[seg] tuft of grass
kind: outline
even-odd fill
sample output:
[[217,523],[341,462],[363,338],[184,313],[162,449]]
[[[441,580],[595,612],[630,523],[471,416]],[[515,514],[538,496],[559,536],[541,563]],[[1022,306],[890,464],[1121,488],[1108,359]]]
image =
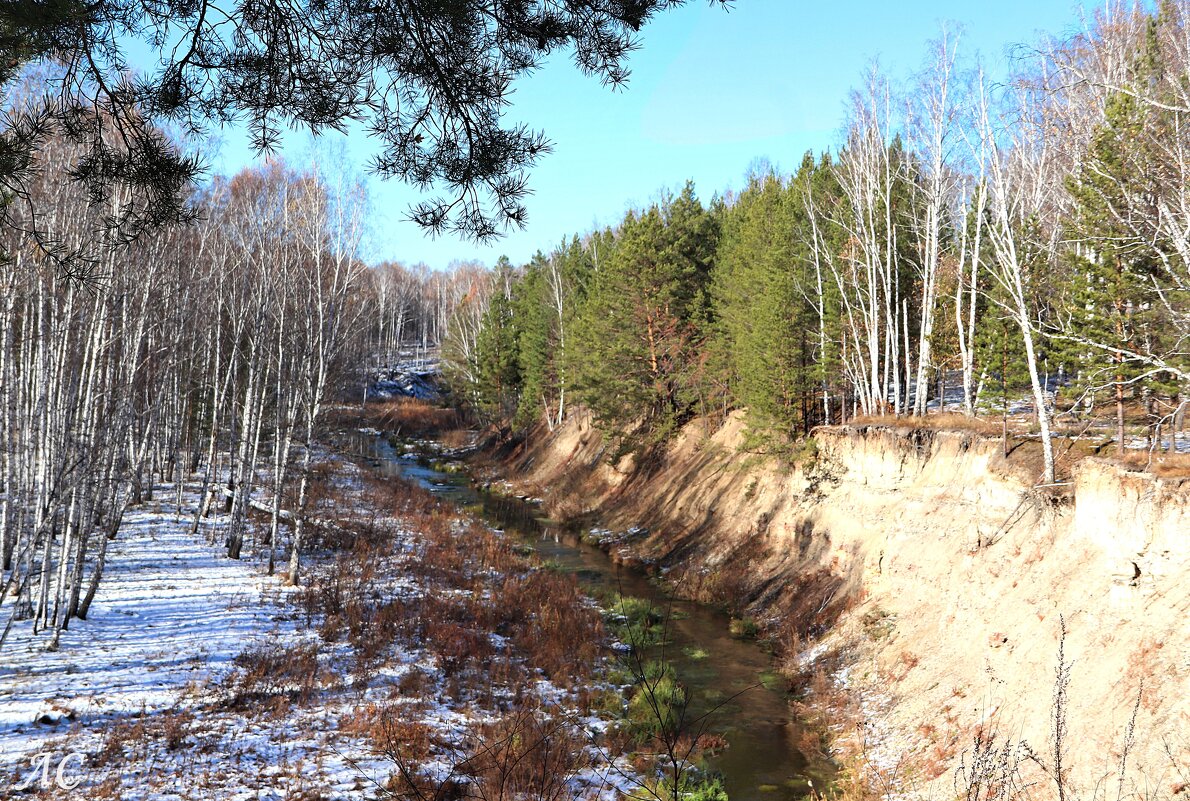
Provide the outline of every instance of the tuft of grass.
[[341,716],[338,722],[339,732],[367,739],[377,754],[396,754],[402,759],[418,765],[430,756],[434,731],[427,724],[403,719],[408,713],[404,706],[367,704]]
[[393,432],[405,437],[423,437],[456,431],[464,426],[458,410],[429,403],[425,401],[412,398],[397,398],[390,400],[369,403],[365,411],[365,417],[371,426],[381,430]]
[[754,639],[758,636],[760,629],[759,624],[753,619],[749,617],[733,617],[729,624],[729,631],[732,637],[749,640]]
[[669,778],[651,778],[626,796],[630,801],[656,801],[656,799],[682,799],[682,801],[728,801],[728,795],[719,776],[710,776],[694,771],[685,771],[682,776],[677,789],[673,788],[673,781]]
[[233,659],[235,669],[227,680],[233,694],[231,701],[233,706],[243,707],[250,701],[259,701],[279,697],[305,702],[310,700],[322,683],[322,670],[318,642],[311,642],[291,645],[273,643],[251,646]]
[[604,600],[606,625],[618,639],[636,649],[640,649],[663,644],[666,631],[666,613],[660,608],[646,599],[616,593]]
[[645,665],[644,676],[629,702],[626,717],[628,728],[634,740],[640,744],[676,735],[680,726],[682,715],[687,699],[685,691],[678,682],[672,665],[658,661],[651,661]]

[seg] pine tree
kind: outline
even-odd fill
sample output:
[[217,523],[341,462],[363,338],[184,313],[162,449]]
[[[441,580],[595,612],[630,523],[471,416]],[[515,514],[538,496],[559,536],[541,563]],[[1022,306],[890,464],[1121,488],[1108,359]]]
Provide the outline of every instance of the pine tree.
[[476,343],[478,374],[477,399],[480,413],[490,419],[499,420],[511,419],[517,408],[523,387],[519,359],[522,320],[518,319],[513,298],[513,291],[518,282],[516,272],[503,257],[497,267],[496,288],[490,300]]
[[[615,87],[626,83],[626,58],[637,45],[640,28],[662,11],[682,5],[686,0],[568,0],[564,3],[508,2],[501,0],[406,0],[388,7],[350,0],[335,3],[265,4],[241,0],[221,5],[183,0],[145,4],[95,0],[24,0],[0,3],[0,85],[8,86],[24,63],[55,64],[34,96],[45,100],[7,111],[13,135],[0,138],[0,188],[27,199],[55,132],[64,132],[81,148],[68,173],[92,199],[110,204],[112,216],[92,232],[104,246],[120,245],[160,226],[193,219],[189,184],[202,173],[200,160],[146,123],[158,122],[195,134],[233,119],[246,124],[257,153],[272,151],[287,128],[306,129],[315,135],[357,120],[379,146],[372,170],[433,194],[412,206],[409,218],[431,232],[453,231],[484,241],[526,224],[527,171],[550,149],[543,133],[523,123],[509,123],[504,116],[515,80],[535,72],[550,54],[573,48],[577,69]],[[63,247],[59,231],[37,228],[39,243],[72,276],[96,277],[93,253]],[[128,74],[129,51],[146,52],[139,75]],[[0,221],[17,223],[0,204]]]
[[515,287],[514,311],[520,336],[517,354],[519,371],[523,384],[520,400],[514,422],[518,427],[526,426],[544,412],[544,419],[551,425],[555,414],[551,407],[555,407],[561,391],[557,359],[557,350],[560,338],[560,325],[554,310],[550,281],[551,260],[555,255],[548,257],[538,251],[526,268],[525,274]]
[[[1075,203],[1074,230],[1078,242],[1069,257],[1073,275],[1068,299],[1071,333],[1076,343],[1069,353],[1079,368],[1079,386],[1087,393],[1109,388],[1115,407],[1117,450],[1122,454],[1125,443],[1125,391],[1146,383],[1145,364],[1126,355],[1145,349],[1144,340],[1157,335],[1158,309],[1150,296],[1149,287],[1163,272],[1160,255],[1144,235],[1143,219],[1152,214],[1145,206],[1154,195],[1151,184],[1155,170],[1146,145],[1146,131],[1152,111],[1148,105],[1129,92],[1113,92],[1106,103],[1104,120],[1093,137],[1079,172],[1067,180],[1067,188]],[[1156,79],[1161,67],[1155,40],[1155,20],[1150,21],[1145,49],[1138,55],[1135,80],[1142,85]]]
[[653,440],[662,438],[690,415],[697,393],[699,347],[711,310],[706,290],[718,238],[718,223],[696,198],[692,184],[687,183],[681,194],[639,214],[630,213],[623,222],[611,253],[600,252],[595,262],[589,296],[583,306],[579,327],[586,347],[571,360],[577,390],[596,418],[622,434],[634,433]]
[[736,399],[748,409],[751,430],[773,444],[788,441],[798,431],[807,432],[811,417],[811,395],[819,382],[814,362],[817,324],[816,309],[809,300],[816,293],[811,256],[808,251],[804,199],[805,184],[811,179],[816,165],[808,154],[797,177],[787,184],[773,172],[752,176],[749,185],[725,217],[723,238],[713,286],[720,317],[716,347],[726,353]]
[[1009,300],[1005,291],[1000,285],[992,282],[978,302],[974,360],[974,366],[979,379],[975,392],[975,403],[977,410],[985,410],[1000,415],[1004,453],[1008,455],[1008,418],[1012,400],[1028,393],[1029,373],[1018,325],[1011,313],[1007,311]]

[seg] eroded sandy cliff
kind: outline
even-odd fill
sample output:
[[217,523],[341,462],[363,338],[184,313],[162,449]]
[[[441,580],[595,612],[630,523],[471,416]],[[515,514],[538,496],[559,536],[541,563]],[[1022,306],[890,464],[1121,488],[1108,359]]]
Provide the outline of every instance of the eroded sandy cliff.
[[545,497],[548,510],[561,515],[598,510],[612,526],[647,525],[651,533],[630,545],[635,554],[663,565],[688,594],[732,602],[766,623],[770,634],[807,654],[842,653],[840,679],[865,700],[866,727],[835,732],[841,741],[867,739],[871,766],[896,773],[906,787],[948,795],[952,769],[978,729],[1026,741],[1041,753],[1050,747],[1061,618],[1066,625],[1065,655],[1069,671],[1066,763],[1071,781],[1087,789],[1118,770],[1129,720],[1140,697],[1128,774],[1166,796],[1185,792],[1190,754],[1190,480],[1165,480],[1090,458],[1077,464],[1067,487],[1035,489],[1030,474],[1004,460],[1000,441],[973,434],[884,428],[829,428],[816,432],[817,457],[792,470],[741,450],[743,420],[735,415],[714,431],[694,423],[664,452],[638,464],[629,459],[610,466],[600,433],[578,418],[507,457],[510,478]]

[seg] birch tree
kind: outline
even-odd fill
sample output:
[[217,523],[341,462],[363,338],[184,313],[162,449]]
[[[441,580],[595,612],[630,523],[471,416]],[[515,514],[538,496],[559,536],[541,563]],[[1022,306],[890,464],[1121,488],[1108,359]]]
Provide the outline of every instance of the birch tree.
[[926,413],[928,397],[928,372],[932,365],[932,343],[938,299],[939,276],[945,230],[949,226],[957,177],[952,163],[957,142],[959,105],[957,98],[955,75],[959,37],[944,31],[942,37],[931,46],[933,50],[931,64],[916,80],[909,112],[911,138],[922,165],[920,189],[924,206],[914,216],[920,253],[917,262],[920,283],[917,367],[915,376],[912,414],[922,416]]
[[[988,93],[982,90],[978,98],[981,144],[988,156],[989,211],[988,237],[995,257],[988,273],[1008,297],[1004,307],[1020,330],[1040,434],[1044,465],[1043,480],[1050,484],[1056,480],[1053,445],[1050,430],[1050,409],[1047,388],[1040,375],[1037,355],[1038,327],[1035,308],[1035,283],[1038,273],[1052,265],[1056,243],[1054,235],[1046,237],[1040,228],[1042,216],[1049,206],[1047,197],[1052,181],[1049,144],[1038,125],[1004,125],[1005,116],[996,117]],[[1008,96],[1003,112],[1010,119],[1019,119],[1018,114],[1029,112],[1023,95]]]

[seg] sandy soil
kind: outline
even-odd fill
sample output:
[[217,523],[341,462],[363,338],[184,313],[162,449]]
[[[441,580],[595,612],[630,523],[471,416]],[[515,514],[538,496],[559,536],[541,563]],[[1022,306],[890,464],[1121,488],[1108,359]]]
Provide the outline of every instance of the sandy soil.
[[[1091,458],[1077,463],[1068,486],[1037,489],[1030,458],[1004,459],[1001,442],[970,433],[871,428],[818,430],[817,456],[792,469],[742,450],[744,423],[739,414],[713,430],[696,421],[662,452],[609,464],[611,449],[581,416],[504,453],[498,470],[524,492],[545,497],[548,510],[562,517],[596,510],[613,529],[643,524],[651,533],[620,547],[662,566],[684,592],[726,602],[761,620],[778,642],[795,643],[805,666],[820,658],[854,697],[859,720],[840,722],[835,747],[860,758],[879,785],[930,798],[954,794],[953,773],[977,736],[1026,741],[1053,770],[1053,716],[1060,643],[1065,666],[1063,773],[1088,798],[1094,793],[1168,798],[1186,793],[1190,763],[1190,479],[1161,479]],[[1033,794],[1046,795],[1053,787],[1030,761],[1022,769],[1039,783]],[[1127,751],[1124,784],[1117,779]]]

